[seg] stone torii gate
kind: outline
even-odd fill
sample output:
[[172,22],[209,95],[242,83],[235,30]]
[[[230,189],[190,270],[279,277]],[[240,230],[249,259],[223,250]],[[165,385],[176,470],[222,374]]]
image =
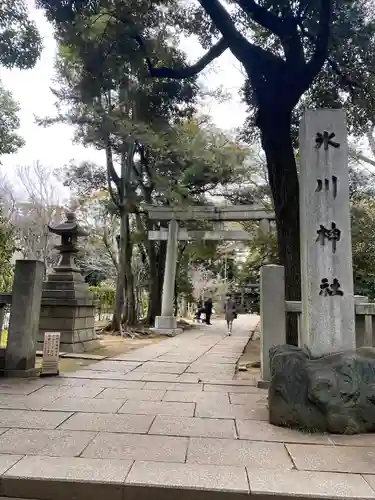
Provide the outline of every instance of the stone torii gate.
[[189,231],[185,229],[179,230],[178,221],[202,220],[213,221],[219,224],[228,221],[246,221],[251,220],[260,221],[261,230],[267,232],[269,229],[270,221],[275,219],[274,213],[266,210],[262,207],[254,205],[243,205],[223,207],[207,206],[167,207],[150,205],[145,207],[151,220],[160,221],[169,221],[169,230],[149,231],[149,240],[167,240],[167,249],[162,298],[162,305],[161,316],[155,317],[155,329],[160,333],[171,336],[181,332],[177,327],[177,320],[174,316],[174,296],[178,246],[178,241],[199,240],[207,240],[216,241],[227,240],[248,241],[252,238],[246,231],[238,230],[226,230],[218,229],[211,231]]

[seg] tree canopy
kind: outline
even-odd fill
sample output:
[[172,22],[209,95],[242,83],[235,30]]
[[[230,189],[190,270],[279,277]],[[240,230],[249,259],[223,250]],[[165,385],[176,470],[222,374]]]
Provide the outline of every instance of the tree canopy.
[[3,0],[0,4],[0,65],[9,68],[29,69],[35,65],[42,49],[42,42],[35,23],[29,19],[27,8],[24,0]]

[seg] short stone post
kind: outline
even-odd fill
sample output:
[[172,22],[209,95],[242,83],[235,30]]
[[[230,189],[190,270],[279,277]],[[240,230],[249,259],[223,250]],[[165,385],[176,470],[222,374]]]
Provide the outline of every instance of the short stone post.
[[[356,315],[355,318],[356,348],[363,347],[363,346],[372,347],[372,315]],[[363,296],[355,295],[354,298],[355,305],[365,304],[369,304],[369,299],[367,296]]]
[[318,356],[344,350],[355,349],[355,329],[352,260],[349,197],[347,130],[344,110],[323,110],[307,110],[301,123],[300,134],[300,173],[299,178],[300,194],[301,254],[302,288],[302,316],[301,347],[308,347],[314,356]]
[[16,260],[14,280],[12,291],[12,306],[11,308],[4,371],[6,376],[27,377],[38,375],[35,368],[37,332],[38,334],[42,290],[44,271],[44,265],[42,261],[28,260]]
[[169,225],[165,269],[163,287],[161,316],[157,316],[155,319],[155,330],[156,330],[167,335],[175,335],[181,331],[177,328],[177,320],[174,316],[174,298],[175,286],[176,270],[178,250],[178,224],[176,220],[170,220]]
[[261,327],[261,375],[263,383],[271,380],[269,356],[269,350],[276,345],[281,345],[286,343],[286,324],[285,301],[285,288],[284,267],[277,265],[266,265],[261,267],[260,276],[260,305]]

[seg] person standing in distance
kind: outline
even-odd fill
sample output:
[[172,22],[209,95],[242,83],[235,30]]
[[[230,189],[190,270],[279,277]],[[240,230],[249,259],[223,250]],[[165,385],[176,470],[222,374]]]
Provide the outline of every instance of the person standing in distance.
[[228,336],[232,335],[232,331],[233,321],[237,316],[236,308],[236,304],[234,300],[232,298],[231,294],[228,293],[226,296],[226,300],[224,305],[225,317],[227,323],[228,331]]
[[213,306],[212,299],[210,298],[209,297],[205,303],[205,308],[206,324],[211,325],[210,319],[211,319],[212,312]]

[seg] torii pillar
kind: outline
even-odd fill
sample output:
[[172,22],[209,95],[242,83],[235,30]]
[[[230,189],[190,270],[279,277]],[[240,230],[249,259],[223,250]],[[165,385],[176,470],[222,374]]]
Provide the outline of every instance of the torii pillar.
[[154,331],[165,335],[172,336],[182,332],[182,329],[177,328],[177,319],[174,315],[174,301],[175,287],[176,271],[178,251],[178,224],[176,220],[170,220],[169,225],[166,258],[162,297],[162,305],[161,316],[157,316],[155,319],[155,326]]

